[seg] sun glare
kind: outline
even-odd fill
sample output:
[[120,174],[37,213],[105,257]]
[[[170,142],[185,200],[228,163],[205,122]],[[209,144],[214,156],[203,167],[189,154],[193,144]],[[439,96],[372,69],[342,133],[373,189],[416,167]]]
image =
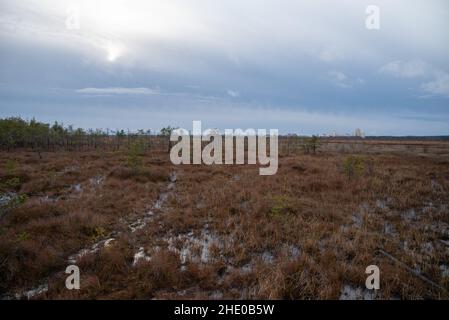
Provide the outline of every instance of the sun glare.
[[109,62],[115,62],[122,54],[124,50],[123,49],[120,45],[112,43],[108,43],[105,49],[106,49],[106,57]]
[[92,33],[101,37],[107,42],[113,42],[106,45],[99,45],[107,51],[107,60],[113,62],[123,55],[123,44],[117,45],[114,39],[130,39],[133,41],[155,37],[162,38],[170,38],[179,37],[190,28],[199,29],[191,12],[185,8],[180,7],[180,3],[170,3],[160,0],[143,1],[137,0],[132,8],[127,2],[120,0],[111,0],[107,1],[101,0],[92,1],[84,1],[80,8],[81,24],[81,29],[88,30]]

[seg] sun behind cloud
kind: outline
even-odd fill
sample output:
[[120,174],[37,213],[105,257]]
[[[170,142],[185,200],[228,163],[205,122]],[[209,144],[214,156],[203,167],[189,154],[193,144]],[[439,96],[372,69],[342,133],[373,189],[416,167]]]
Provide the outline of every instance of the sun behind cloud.
[[123,55],[124,51],[124,47],[122,45],[110,42],[108,42],[105,48],[106,52],[106,57],[107,61],[112,62],[114,62]]

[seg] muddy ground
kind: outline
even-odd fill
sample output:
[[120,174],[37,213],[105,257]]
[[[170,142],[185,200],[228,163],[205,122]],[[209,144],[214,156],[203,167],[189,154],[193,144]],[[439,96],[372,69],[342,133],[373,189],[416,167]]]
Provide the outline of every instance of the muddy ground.
[[[449,155],[405,153],[353,154],[322,151],[315,155],[297,154],[281,157],[279,171],[275,176],[259,176],[258,166],[239,165],[227,166],[172,166],[166,153],[148,153],[140,155],[139,165],[130,167],[127,152],[61,152],[37,154],[25,151],[1,153],[0,186],[0,294],[3,298],[22,299],[165,299],[169,298],[244,299],[435,299],[448,298],[449,276]],[[81,271],[81,290],[68,290],[65,286],[65,267],[75,263]],[[381,272],[380,291],[365,290],[366,267],[373,264],[379,266]]]

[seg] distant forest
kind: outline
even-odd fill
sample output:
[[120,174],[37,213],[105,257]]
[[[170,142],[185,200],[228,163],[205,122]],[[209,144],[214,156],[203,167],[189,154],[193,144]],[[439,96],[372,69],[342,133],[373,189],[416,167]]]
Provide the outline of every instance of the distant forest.
[[[171,133],[175,128],[170,126],[165,127],[158,131],[153,131],[141,129],[133,132],[121,129],[114,130],[108,129],[88,129],[76,128],[72,125],[65,126],[61,123],[55,122],[52,124],[41,122],[34,119],[29,120],[25,120],[19,117],[12,117],[8,118],[0,119],[0,150],[10,150],[20,148],[30,148],[36,151],[75,150],[86,150],[97,149],[118,150],[124,147],[129,147],[136,141],[145,148],[151,148],[154,150],[169,150],[170,146],[169,137]],[[393,136],[367,136],[362,140],[401,141],[417,140],[424,141],[449,141],[449,136],[405,136],[401,137]],[[309,140],[313,138],[288,134],[280,137],[281,142],[283,141],[287,143],[289,149],[292,141],[299,140]],[[344,140],[342,141],[360,140],[360,137],[346,136],[339,136],[335,137],[321,137],[324,141]]]
[[[37,121],[34,118],[30,120],[25,120],[19,117],[9,117],[11,118],[0,119],[0,149],[7,150],[18,148],[30,148],[40,150],[53,150],[63,148],[69,150],[74,150],[90,148],[99,148],[118,149],[122,146],[130,143],[131,137],[146,137],[153,137],[145,139],[148,143],[157,144],[164,144],[171,132],[174,128],[169,126],[161,129],[158,133],[142,129],[135,132],[126,131],[122,129],[112,130],[75,128],[71,125],[65,126],[61,123],[56,122],[52,124]],[[157,138],[162,136],[162,140]]]

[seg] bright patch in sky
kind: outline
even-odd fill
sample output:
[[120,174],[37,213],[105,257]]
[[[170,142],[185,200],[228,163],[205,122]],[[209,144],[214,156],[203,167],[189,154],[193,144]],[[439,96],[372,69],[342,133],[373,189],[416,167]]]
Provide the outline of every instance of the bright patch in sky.
[[123,51],[123,50],[119,45],[111,43],[108,43],[106,47],[107,55],[107,60],[111,62],[113,62],[118,58],[120,57]]

